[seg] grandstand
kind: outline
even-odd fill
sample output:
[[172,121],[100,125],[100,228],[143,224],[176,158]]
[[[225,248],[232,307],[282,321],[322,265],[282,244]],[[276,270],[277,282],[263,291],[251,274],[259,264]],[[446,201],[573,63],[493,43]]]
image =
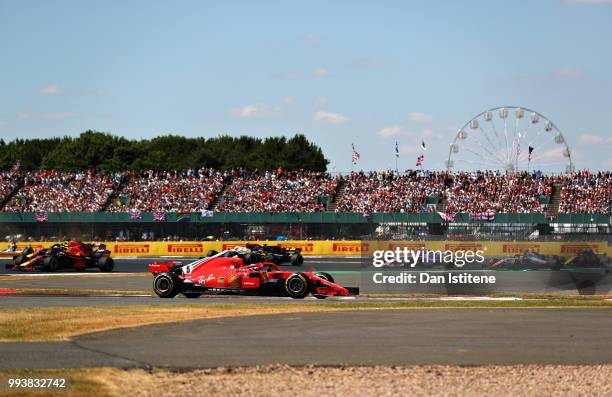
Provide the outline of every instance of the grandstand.
[[195,170],[104,173],[39,171],[2,173],[0,188],[1,201],[0,222],[4,235],[35,236],[39,239],[75,236],[85,239],[98,239],[217,238],[354,238],[422,238],[451,235],[455,237],[523,239],[539,235],[563,236],[610,235],[610,218],[612,198],[612,173],[583,171],[562,175],[544,175],[539,172],[506,174],[494,171],[450,172],[411,170],[401,173],[388,171],[339,175],[310,171],[272,171],[250,172],[240,169],[224,171],[202,168]]
[[7,212],[198,212],[209,210],[217,212],[290,213],[326,212],[371,213],[419,213],[440,211],[446,213],[481,213],[532,214],[547,213],[550,217],[560,213],[609,214],[612,200],[612,173],[583,171],[565,175],[547,176],[538,172],[506,174],[495,171],[480,171],[470,172],[408,171],[402,174],[393,171],[373,172],[355,172],[345,175],[306,171],[296,172],[269,172],[221,171],[203,168],[198,170],[133,173],[74,173],[47,171],[21,173],[15,172],[3,172],[0,187],[1,211]]

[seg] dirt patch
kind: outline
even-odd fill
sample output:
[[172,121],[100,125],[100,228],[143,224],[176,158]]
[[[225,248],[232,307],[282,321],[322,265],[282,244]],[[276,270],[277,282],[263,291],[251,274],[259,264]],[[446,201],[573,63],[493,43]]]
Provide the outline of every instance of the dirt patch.
[[318,396],[348,395],[353,396],[370,396],[374,395],[395,396],[407,395],[416,396],[516,396],[520,395],[541,396],[561,395],[565,396],[612,395],[612,383],[608,381],[612,375],[612,365],[594,366],[529,366],[493,366],[471,367],[445,366],[381,367],[303,367],[271,366],[248,368],[204,370],[181,373],[174,373],[164,370],[155,370],[151,373],[140,370],[129,370],[129,376],[115,378],[112,382],[124,395],[141,396],[174,396],[197,395],[232,396],[240,395],[259,396],[281,395]]
[[223,368],[182,372],[175,372],[163,369],[144,370],[140,369],[124,370],[108,368],[23,371],[0,371],[0,379],[10,376],[33,377],[67,377],[70,384],[69,390],[25,393],[14,391],[0,390],[2,396],[76,396],[95,397],[104,396],[167,397],[193,395],[235,396],[239,395],[258,396],[334,396],[338,395],[365,396],[379,395],[384,396],[512,396],[524,395],[541,396],[561,395],[566,396],[612,396],[612,365],[584,366],[533,365],[460,367],[456,366],[358,367],[292,367],[275,365],[249,368]]

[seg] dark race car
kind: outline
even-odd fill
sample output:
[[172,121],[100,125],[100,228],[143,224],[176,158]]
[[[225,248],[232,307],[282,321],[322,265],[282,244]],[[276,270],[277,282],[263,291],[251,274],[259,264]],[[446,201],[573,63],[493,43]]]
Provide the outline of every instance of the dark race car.
[[206,293],[213,294],[228,294],[270,296],[286,296],[296,299],[302,299],[310,294],[319,299],[323,299],[329,296],[347,296],[351,294],[358,294],[358,288],[343,287],[335,283],[333,278],[330,274],[322,272],[302,272],[298,273],[281,270],[276,264],[268,262],[252,263],[247,259],[254,252],[245,248],[237,247],[232,250],[224,251],[213,256],[200,259],[186,265],[173,262],[155,262],[149,265],[149,269],[154,276],[153,287],[155,293],[162,298],[171,298],[181,293],[188,298],[196,298]]
[[[247,243],[246,247],[250,252],[250,257],[247,257],[247,261],[251,263],[256,263],[265,261],[280,265],[288,263],[295,266],[302,266],[304,259],[301,253],[301,248],[289,248],[280,246],[253,244]],[[218,251],[210,250],[207,255],[209,257],[216,255]]]
[[114,267],[114,261],[110,256],[110,251],[106,249],[105,244],[91,244],[78,241],[71,241],[60,244],[55,244],[49,248],[46,248],[36,251],[30,248],[25,249],[20,255],[16,257],[13,264],[6,265],[6,269],[28,271],[41,270],[50,272],[54,272],[61,269],[70,269],[80,271],[89,268],[98,268],[104,272],[111,272]]
[[489,267],[489,269],[494,270],[559,270],[563,265],[565,261],[564,257],[556,255],[543,255],[535,253],[525,253],[525,254],[509,257],[497,258]]

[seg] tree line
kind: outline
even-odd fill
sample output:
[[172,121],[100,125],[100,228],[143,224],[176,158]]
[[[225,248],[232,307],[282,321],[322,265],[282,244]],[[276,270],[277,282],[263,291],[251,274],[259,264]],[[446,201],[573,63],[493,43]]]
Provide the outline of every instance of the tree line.
[[283,136],[262,139],[249,136],[234,137],[225,135],[209,138],[191,138],[173,135],[160,136],[149,140],[131,140],[111,134],[89,130],[76,137],[58,137],[42,139],[18,139],[8,142],[0,139],[0,168],[4,170],[11,169],[18,161],[22,170],[54,169],[64,171],[76,171],[92,169],[98,171],[152,170],[180,170],[204,167],[222,170],[243,167],[249,170],[274,170],[280,167],[286,170],[298,170],[325,171],[328,161],[319,147],[300,134],[287,138]]

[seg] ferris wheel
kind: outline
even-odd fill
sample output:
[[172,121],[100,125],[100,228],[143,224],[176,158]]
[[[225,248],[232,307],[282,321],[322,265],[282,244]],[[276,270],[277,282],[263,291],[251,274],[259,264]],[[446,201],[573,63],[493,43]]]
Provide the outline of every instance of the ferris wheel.
[[535,170],[563,172],[573,172],[574,168],[571,151],[564,136],[554,123],[540,113],[523,107],[511,106],[505,106],[489,109],[479,114],[470,120],[459,130],[450,146],[446,166],[447,170],[458,169],[477,169],[504,170],[510,172],[525,170]]

